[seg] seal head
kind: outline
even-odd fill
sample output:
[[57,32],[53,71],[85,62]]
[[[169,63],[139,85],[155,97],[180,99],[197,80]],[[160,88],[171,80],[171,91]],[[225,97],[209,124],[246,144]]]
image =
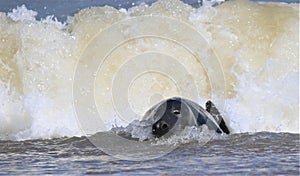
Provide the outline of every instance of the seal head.
[[207,110],[203,109],[200,105],[190,100],[186,99],[175,97],[163,101],[154,106],[144,114],[144,119],[152,118],[154,122],[152,126],[152,134],[157,138],[164,136],[168,136],[182,130],[187,126],[196,126],[207,125],[210,130],[214,130],[218,133],[225,133],[229,134],[229,131],[222,117],[219,112],[216,108],[214,104],[210,101],[206,102]]

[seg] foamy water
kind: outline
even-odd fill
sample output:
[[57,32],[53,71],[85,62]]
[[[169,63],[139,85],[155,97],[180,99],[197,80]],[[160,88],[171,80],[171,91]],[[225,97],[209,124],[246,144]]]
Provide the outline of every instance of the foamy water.
[[[177,43],[155,37],[144,37],[125,42],[110,53],[95,74],[94,91],[96,107],[88,110],[101,115],[104,126],[93,126],[93,121],[87,117],[86,121],[87,125],[91,125],[91,133],[108,130],[113,125],[126,125],[133,120],[139,119],[146,110],[163,98],[184,95],[192,96],[196,90],[197,100],[202,106],[206,99],[224,100],[225,106],[219,101],[214,102],[221,108],[228,126],[234,133],[267,131],[272,132],[286,132],[299,133],[299,4],[257,3],[246,1],[229,1],[213,8],[208,4],[196,9],[179,1],[174,0],[170,1],[164,0],[155,3],[151,6],[141,5],[127,10],[123,9],[119,10],[109,7],[96,7],[89,9],[84,9],[68,19],[68,24],[63,24],[50,17],[40,21],[35,20],[36,12],[29,10],[24,6],[19,7],[7,14],[0,13],[0,100],[1,104],[0,113],[0,139],[22,140],[26,139],[49,138],[67,136],[80,136],[85,134],[76,116],[73,91],[74,74],[79,65],[91,64],[81,58],[83,54],[97,36],[114,24],[123,20],[128,20],[145,15],[160,16],[178,20],[189,25],[199,33],[208,43],[195,42],[203,55],[202,63],[183,47]],[[122,95],[126,91],[129,98],[117,97],[120,102],[124,101],[128,102],[129,108],[137,116],[120,114],[114,106],[119,102],[113,102],[114,95]],[[222,69],[205,68],[205,64],[210,58],[206,52],[207,43],[217,56]],[[215,93],[212,87],[212,81],[217,82],[217,87],[222,87],[222,78],[212,80],[211,77],[220,73],[224,74],[225,88],[223,94]],[[120,30],[126,35],[130,36],[139,32],[139,26],[123,26]],[[150,58],[150,63],[161,70],[166,70],[165,75],[160,72],[149,72],[148,66],[135,61],[142,60],[144,64]],[[181,30],[175,41],[182,41],[183,36],[193,38],[195,34]],[[108,43],[118,37],[112,32],[109,37],[98,39],[104,43]],[[145,69],[146,73],[132,78],[127,78],[141,68]],[[90,55],[104,55],[104,48],[100,48]],[[125,79],[130,79],[130,85],[120,82],[113,81]],[[152,58],[148,53],[163,53]],[[82,89],[82,95],[89,94],[90,90]],[[170,32],[169,28],[160,28],[164,32]],[[82,75],[79,79],[83,82],[86,78]],[[181,87],[188,91],[182,92]],[[170,65],[170,59],[175,63]],[[185,72],[180,72],[181,67]]]

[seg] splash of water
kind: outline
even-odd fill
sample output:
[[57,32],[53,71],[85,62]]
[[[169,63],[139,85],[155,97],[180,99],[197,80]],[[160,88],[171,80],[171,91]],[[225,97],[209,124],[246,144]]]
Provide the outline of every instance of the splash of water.
[[[84,134],[78,125],[73,105],[72,92],[72,81],[77,62],[82,52],[93,37],[99,32],[117,21],[143,15],[163,15],[181,20],[191,25],[201,33],[219,57],[227,84],[226,95],[226,106],[223,111],[226,121],[233,132],[256,132],[260,131],[281,132],[292,132],[299,133],[299,28],[299,4],[257,3],[241,0],[227,2],[215,7],[207,4],[197,9],[176,0],[169,1],[161,0],[150,6],[143,4],[127,10],[118,10],[111,7],[96,7],[82,10],[69,19],[67,24],[63,24],[50,17],[40,21],[35,20],[36,12],[29,10],[24,6],[19,7],[8,14],[0,13],[0,100],[1,104],[0,113],[0,139],[15,139],[15,140],[83,135]],[[212,94],[207,76],[201,64],[194,60],[190,54],[181,48],[170,42],[150,38],[132,41],[127,43],[111,54],[104,66],[104,72],[97,75],[98,84],[96,103],[102,105],[101,110],[105,115],[102,120],[110,127],[115,123],[119,125],[127,125],[129,121],[116,118],[113,106],[110,102],[111,79],[127,58],[149,51],[163,52],[178,57],[180,61],[192,74],[188,75],[186,85],[192,80],[197,84],[200,97],[204,100],[209,99]],[[135,80],[129,91],[131,105],[137,114],[142,114],[149,108],[158,101],[151,96],[158,94],[162,97],[169,97],[178,95],[178,91],[171,81],[160,75],[151,74]],[[131,27],[129,33],[134,33],[138,28]]]

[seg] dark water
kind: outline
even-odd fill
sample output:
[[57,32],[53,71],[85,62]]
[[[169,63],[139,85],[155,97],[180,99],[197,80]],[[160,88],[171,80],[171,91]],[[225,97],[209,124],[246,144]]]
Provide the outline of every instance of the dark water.
[[236,134],[230,135],[222,139],[215,139],[203,146],[196,142],[181,145],[176,149],[170,153],[162,157],[156,159],[145,161],[132,161],[120,160],[110,156],[102,152],[92,145],[86,137],[78,138],[63,138],[48,140],[34,140],[18,142],[14,141],[0,141],[0,174],[32,174],[36,175],[43,174],[61,174],[65,175],[76,174],[112,174],[116,175],[139,174],[158,174],[162,175],[166,174],[193,175],[197,174],[204,175],[222,175],[226,174],[245,175],[300,175],[299,134],[281,133],[264,133],[246,134]]

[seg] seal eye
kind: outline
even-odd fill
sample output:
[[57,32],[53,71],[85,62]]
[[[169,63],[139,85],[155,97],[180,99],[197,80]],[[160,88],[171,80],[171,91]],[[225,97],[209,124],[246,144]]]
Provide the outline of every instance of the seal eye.
[[173,112],[175,115],[179,115],[180,113],[181,112],[177,109],[173,110]]
[[168,128],[168,126],[165,122],[162,126],[163,131],[164,130]]

